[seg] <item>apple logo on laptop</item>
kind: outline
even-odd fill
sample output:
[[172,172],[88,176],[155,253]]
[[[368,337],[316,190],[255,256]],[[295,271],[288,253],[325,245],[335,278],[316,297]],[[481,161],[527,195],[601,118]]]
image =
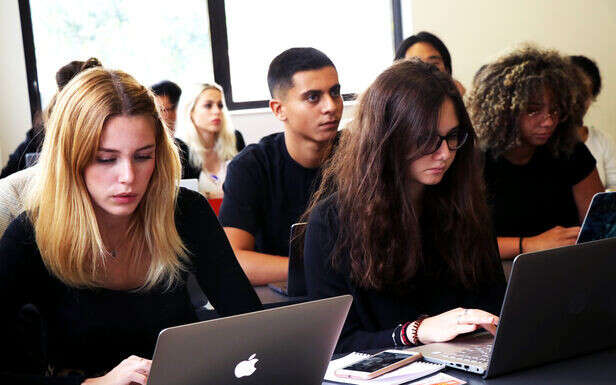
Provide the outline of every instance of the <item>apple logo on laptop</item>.
[[256,370],[255,366],[258,360],[255,353],[250,356],[248,360],[242,361],[236,365],[234,373],[236,377],[239,378],[252,375]]

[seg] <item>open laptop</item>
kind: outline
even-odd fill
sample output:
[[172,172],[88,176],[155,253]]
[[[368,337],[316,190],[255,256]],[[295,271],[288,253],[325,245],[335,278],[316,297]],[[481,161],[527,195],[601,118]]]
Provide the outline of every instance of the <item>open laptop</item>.
[[268,287],[277,292],[286,296],[295,297],[306,296],[307,292],[305,278],[303,259],[304,233],[307,223],[303,222],[292,224],[290,232],[288,277],[286,282],[269,283]]
[[616,192],[603,192],[594,195],[584,220],[576,242],[577,244],[607,238],[616,237]]
[[431,344],[411,349],[422,353],[427,361],[444,364],[454,368],[484,374],[484,378],[493,377],[517,370],[616,346],[616,291],[614,287],[616,276],[616,237],[572,246],[519,255],[514,261],[511,275],[506,292],[496,336],[492,337],[486,332],[459,338],[452,342]]
[[282,307],[170,328],[161,331],[155,349],[148,385],[238,384],[307,385],[321,384],[352,301],[350,294],[336,297]]

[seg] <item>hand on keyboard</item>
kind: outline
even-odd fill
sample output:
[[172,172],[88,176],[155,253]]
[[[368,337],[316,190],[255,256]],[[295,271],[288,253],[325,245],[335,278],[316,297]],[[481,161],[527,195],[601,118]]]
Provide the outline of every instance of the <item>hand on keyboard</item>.
[[457,308],[433,317],[426,318],[421,324],[417,332],[418,339],[425,344],[437,342],[443,342],[452,340],[460,334],[467,333],[474,331],[481,327],[487,330],[492,334],[496,334],[496,326],[498,325],[499,317],[479,309],[469,309]]

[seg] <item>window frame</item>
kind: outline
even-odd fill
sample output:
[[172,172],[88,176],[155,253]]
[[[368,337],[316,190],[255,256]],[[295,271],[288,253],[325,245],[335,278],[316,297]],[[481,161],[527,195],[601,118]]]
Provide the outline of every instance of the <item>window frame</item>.
[[[225,92],[225,100],[229,110],[241,110],[261,108],[267,108],[270,100],[260,100],[236,102],[233,100],[232,87],[232,82],[229,63],[227,27],[226,23],[225,0],[208,0],[208,11],[214,78],[215,82],[220,84]],[[22,34],[31,116],[34,124],[41,111],[41,97],[38,82],[38,76],[30,4],[30,0],[18,0],[21,23]],[[394,50],[402,40],[402,27],[401,0],[391,0],[392,14]],[[347,101],[356,99],[356,94],[343,94],[343,100]]]

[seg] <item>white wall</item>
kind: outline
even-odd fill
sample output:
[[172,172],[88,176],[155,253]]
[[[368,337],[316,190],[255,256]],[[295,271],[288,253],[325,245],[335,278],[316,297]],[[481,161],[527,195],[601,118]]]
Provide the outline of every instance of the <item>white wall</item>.
[[31,126],[28,91],[19,12],[17,0],[5,0],[0,2],[0,85],[2,85],[0,93],[0,164],[4,164],[13,150],[25,137],[25,133]]
[[582,54],[595,60],[599,65],[604,85],[596,103],[592,106],[586,118],[586,123],[602,129],[616,137],[616,38],[616,0],[466,0],[462,1],[440,0],[410,0],[412,7],[412,21],[413,31],[407,31],[406,35],[423,30],[433,32],[445,42],[452,55],[454,76],[469,88],[474,73],[480,66],[494,58],[506,48],[525,41],[535,42],[546,48],[554,48],[565,54]]

